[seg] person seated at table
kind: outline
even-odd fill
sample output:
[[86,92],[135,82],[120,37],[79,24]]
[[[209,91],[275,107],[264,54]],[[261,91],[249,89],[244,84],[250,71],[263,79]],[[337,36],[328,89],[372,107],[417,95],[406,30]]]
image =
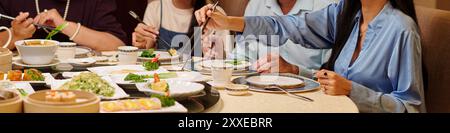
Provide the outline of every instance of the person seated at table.
[[[425,112],[422,70],[421,41],[413,0],[342,0],[337,4],[333,4],[322,10],[297,16],[245,17],[229,17],[210,10],[212,5],[208,5],[197,11],[197,21],[202,22],[208,16],[212,17],[212,22],[207,26],[211,29],[228,29],[241,32],[243,37],[251,35],[278,35],[281,45],[291,39],[294,43],[303,45],[308,48],[333,48],[330,59],[323,70],[316,73],[320,86],[326,95],[344,95],[349,96],[361,112],[393,112],[404,113]],[[268,39],[264,44],[274,46],[279,45]]]
[[[310,49],[306,48],[301,45],[298,45],[289,40],[287,43],[280,47],[268,47],[264,44],[260,44],[258,41],[248,38],[236,43],[236,47],[231,55],[236,59],[243,60],[248,60],[257,66],[257,64],[265,65],[266,64],[271,64],[260,68],[257,72],[267,73],[271,72],[290,73],[299,74],[303,76],[313,78],[313,72],[318,70],[328,59],[331,52],[331,49]],[[302,13],[319,10],[336,1],[326,0],[250,0],[245,11],[245,16],[272,16],[295,15],[299,15]],[[279,66],[278,61],[283,62],[284,66]],[[300,53],[305,53],[300,56],[292,56]]]
[[[51,30],[41,29],[37,28],[34,24],[47,25],[47,26],[56,27],[67,24],[67,26],[58,34],[52,38],[52,39],[62,42],[72,41],[76,43],[93,49],[93,50],[102,51],[116,50],[120,46],[124,45],[124,40],[126,39],[126,35],[121,26],[114,15],[116,8],[116,3],[112,0],[30,0],[0,0],[0,13],[10,16],[17,16],[14,21],[6,19],[0,19],[0,25],[3,25],[11,27],[13,34],[13,40],[9,46],[10,49],[14,49],[14,42],[19,40],[28,39],[45,39]],[[0,35],[0,40],[5,37],[7,33],[3,32]]]
[[[214,3],[213,1],[207,0],[149,0],[146,11],[144,17],[144,24],[139,24],[135,29],[135,31],[132,35],[133,45],[140,48],[147,49],[151,48],[163,50],[167,50],[171,48],[179,49],[184,46],[181,44],[186,44],[190,43],[189,37],[193,35],[195,31],[194,26],[199,26],[193,14],[195,10],[199,9],[208,3]],[[223,44],[227,34],[228,36],[228,31],[220,31],[215,33],[215,35],[220,35],[221,38],[219,38],[221,44]],[[221,8],[218,8],[219,11],[224,12]]]

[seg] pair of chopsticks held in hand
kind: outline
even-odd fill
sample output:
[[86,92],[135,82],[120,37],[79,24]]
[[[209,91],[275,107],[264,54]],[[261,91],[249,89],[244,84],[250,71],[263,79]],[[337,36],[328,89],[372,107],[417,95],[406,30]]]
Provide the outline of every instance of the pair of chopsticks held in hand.
[[[39,28],[51,30],[53,30],[56,28],[54,27],[48,26],[35,23],[33,23],[33,25]],[[2,14],[0,14],[0,19],[4,18],[8,19],[12,21],[16,20],[16,18],[6,15]]]

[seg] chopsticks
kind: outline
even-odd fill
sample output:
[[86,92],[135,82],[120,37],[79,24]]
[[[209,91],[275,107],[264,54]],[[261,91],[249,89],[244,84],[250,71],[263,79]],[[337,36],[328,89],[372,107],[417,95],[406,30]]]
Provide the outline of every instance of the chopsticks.
[[[145,25],[148,25],[133,11],[129,11],[129,14],[135,19],[141,23]],[[171,45],[166,41],[163,39],[159,39],[157,40],[162,40],[164,44],[170,48],[171,49],[172,49]]]
[[[54,27],[44,25],[40,25],[40,24],[33,23],[33,25],[39,28],[47,29],[49,30],[53,30],[56,28]],[[15,20],[15,18],[7,15],[1,14],[0,15],[0,20],[2,18],[6,18],[10,20]]]
[[[212,17],[208,17],[205,23],[201,24],[198,25],[203,25],[200,27],[204,28],[202,30],[202,34],[204,33],[206,28],[205,28],[209,22],[211,18]],[[212,11],[213,10],[214,13],[219,3],[219,1],[215,1],[217,2],[213,5]],[[193,48],[192,46],[190,53],[189,51],[189,55],[192,55],[192,53],[194,49],[196,46],[195,42]],[[181,69],[182,70],[184,70],[188,62],[187,60],[183,65]],[[189,39],[189,41],[192,40],[195,34],[195,32]],[[213,45],[212,46],[213,48]]]

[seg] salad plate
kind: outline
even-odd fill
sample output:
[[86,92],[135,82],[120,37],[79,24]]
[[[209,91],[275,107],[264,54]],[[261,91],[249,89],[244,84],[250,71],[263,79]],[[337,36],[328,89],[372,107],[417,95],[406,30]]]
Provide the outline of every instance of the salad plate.
[[180,58],[180,55],[175,55],[173,56],[168,53],[170,52],[162,51],[154,51],[151,53],[145,53],[147,54],[151,54],[147,56],[143,56],[143,53],[146,51],[141,51],[139,52],[138,53],[138,58],[139,60],[148,61],[152,60],[156,55],[159,55],[159,61],[169,61],[176,60]]
[[[76,79],[77,77],[76,75],[74,78],[65,80],[54,80],[50,82],[52,83],[48,83],[51,87],[52,90],[66,90],[72,88],[82,88],[87,89],[83,91],[94,91],[94,93],[98,95],[101,99],[117,99],[126,98],[130,96],[121,88],[116,84],[113,82],[111,78],[107,76],[103,76],[99,78],[89,78],[83,77],[85,78]],[[99,90],[90,90],[93,88],[87,87],[84,86],[88,86],[88,82],[90,82],[95,85],[100,86],[99,83],[100,84],[105,84],[100,87],[95,88]],[[106,94],[99,94],[102,92],[109,92],[108,94],[112,94],[109,96],[105,96]],[[65,85],[69,84],[70,86],[68,87]],[[78,75],[79,76],[82,74]],[[71,82],[73,83],[68,83]]]

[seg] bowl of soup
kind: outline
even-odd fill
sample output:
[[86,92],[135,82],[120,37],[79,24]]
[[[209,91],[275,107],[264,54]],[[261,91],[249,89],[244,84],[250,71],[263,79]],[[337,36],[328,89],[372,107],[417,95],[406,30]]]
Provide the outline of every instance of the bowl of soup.
[[59,42],[51,40],[35,39],[31,40],[23,40],[15,42],[15,45],[18,51],[23,62],[29,65],[45,65],[49,64],[54,60],[55,56],[59,43]]

